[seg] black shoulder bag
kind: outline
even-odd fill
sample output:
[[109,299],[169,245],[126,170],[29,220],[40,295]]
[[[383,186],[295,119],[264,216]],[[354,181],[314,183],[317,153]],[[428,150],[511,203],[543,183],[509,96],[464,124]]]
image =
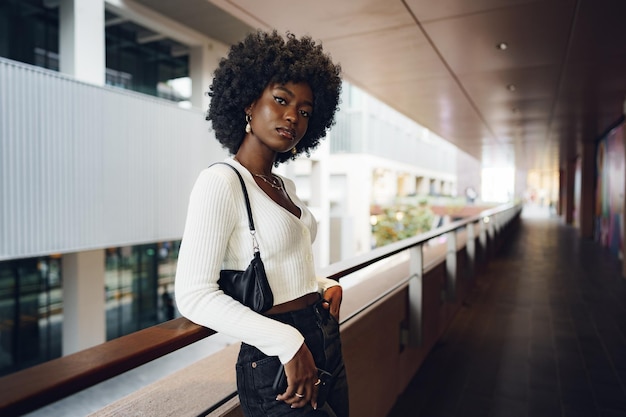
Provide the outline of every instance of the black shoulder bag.
[[221,162],[217,163],[226,165],[233,169],[239,178],[243,192],[248,215],[249,226],[253,244],[253,258],[246,270],[221,270],[218,283],[223,292],[253,310],[262,313],[270,309],[273,305],[273,295],[267,279],[258,244],[256,237],[248,193],[243,179],[237,169],[227,163]]

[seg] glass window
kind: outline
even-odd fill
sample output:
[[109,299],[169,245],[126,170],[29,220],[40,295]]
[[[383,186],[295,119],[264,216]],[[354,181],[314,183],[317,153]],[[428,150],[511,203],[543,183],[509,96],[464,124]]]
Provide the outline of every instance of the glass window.
[[174,319],[179,315],[175,306],[174,297],[174,280],[178,254],[180,246],[180,241],[164,242],[160,244],[159,249],[158,282],[160,321],[165,321]]
[[106,299],[107,341],[179,316],[173,300],[173,286],[180,241],[175,241],[116,248],[110,248],[106,250],[106,270],[105,275]]
[[188,47],[131,21],[120,19],[108,10],[105,15],[106,23],[106,84],[124,88],[178,102],[187,105],[189,98],[180,87],[180,79],[185,79],[189,74],[189,52]]
[[132,281],[133,277],[132,268],[133,259],[132,254],[132,247],[120,247],[118,248],[111,248],[106,250],[105,284],[106,296],[106,318],[107,340],[113,339],[120,336],[124,335],[124,322],[130,320],[130,311],[128,307],[132,304],[133,295],[132,286]]
[[51,1],[49,6],[42,0],[0,0],[0,56],[26,63],[58,71],[59,67],[58,51],[59,39],[59,21],[58,6],[54,6]]
[[8,373],[13,369],[14,359],[14,346],[16,326],[16,292],[17,286],[13,263],[11,262],[0,262],[0,375]]
[[[189,96],[186,92],[186,86],[180,84],[189,76],[189,51],[188,47],[126,19],[121,19],[110,11],[105,11],[106,67],[106,84],[178,102],[183,106],[189,107]],[[42,0],[0,0],[0,56],[49,69],[59,71],[59,3]]]
[[40,257],[0,262],[0,375],[10,373],[61,356],[62,334],[62,299],[60,261],[59,257]]

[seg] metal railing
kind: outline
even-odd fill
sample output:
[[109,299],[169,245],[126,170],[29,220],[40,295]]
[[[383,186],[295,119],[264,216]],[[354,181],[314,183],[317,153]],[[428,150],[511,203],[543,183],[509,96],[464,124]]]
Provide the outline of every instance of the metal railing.
[[[194,324],[183,318],[179,318],[37,366],[0,378],[0,412],[3,416],[18,415],[32,411],[136,367],[195,342],[214,333],[214,331]],[[461,248],[465,255],[469,275],[473,275],[478,264],[486,262],[498,245],[501,232],[520,218],[521,206],[509,204],[482,212],[478,215],[452,223],[438,229],[373,250],[366,254],[328,266],[319,272],[326,276],[338,280],[402,252],[409,251],[409,273],[407,278],[377,295],[372,301],[356,309],[342,319],[342,326],[356,322],[366,310],[400,286],[408,286],[409,309],[408,346],[419,346],[422,341],[423,307],[422,289],[424,274],[427,268],[424,263],[423,246],[433,239],[446,236],[445,260],[447,271],[446,294],[442,295],[444,300],[454,298],[459,270],[456,259],[459,248],[458,236],[465,234],[465,242]]]

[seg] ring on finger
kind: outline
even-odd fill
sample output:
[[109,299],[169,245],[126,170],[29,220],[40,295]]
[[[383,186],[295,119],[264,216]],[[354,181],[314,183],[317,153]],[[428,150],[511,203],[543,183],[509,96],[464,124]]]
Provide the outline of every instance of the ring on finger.
[[303,398],[304,396],[304,394],[302,394],[295,392],[297,393],[293,394],[299,398]]

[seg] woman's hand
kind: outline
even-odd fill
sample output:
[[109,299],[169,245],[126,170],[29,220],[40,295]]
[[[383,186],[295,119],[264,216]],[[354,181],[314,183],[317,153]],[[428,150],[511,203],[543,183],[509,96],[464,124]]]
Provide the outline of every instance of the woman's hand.
[[284,365],[285,373],[288,385],[285,392],[277,396],[276,400],[290,404],[292,408],[300,408],[310,403],[315,410],[317,407],[317,388],[315,385],[318,380],[317,369],[311,353],[304,342],[298,351],[292,359]]
[[342,288],[340,285],[336,285],[329,288],[324,292],[322,304],[323,308],[329,309],[331,315],[338,321],[339,321],[340,308],[342,300]]

